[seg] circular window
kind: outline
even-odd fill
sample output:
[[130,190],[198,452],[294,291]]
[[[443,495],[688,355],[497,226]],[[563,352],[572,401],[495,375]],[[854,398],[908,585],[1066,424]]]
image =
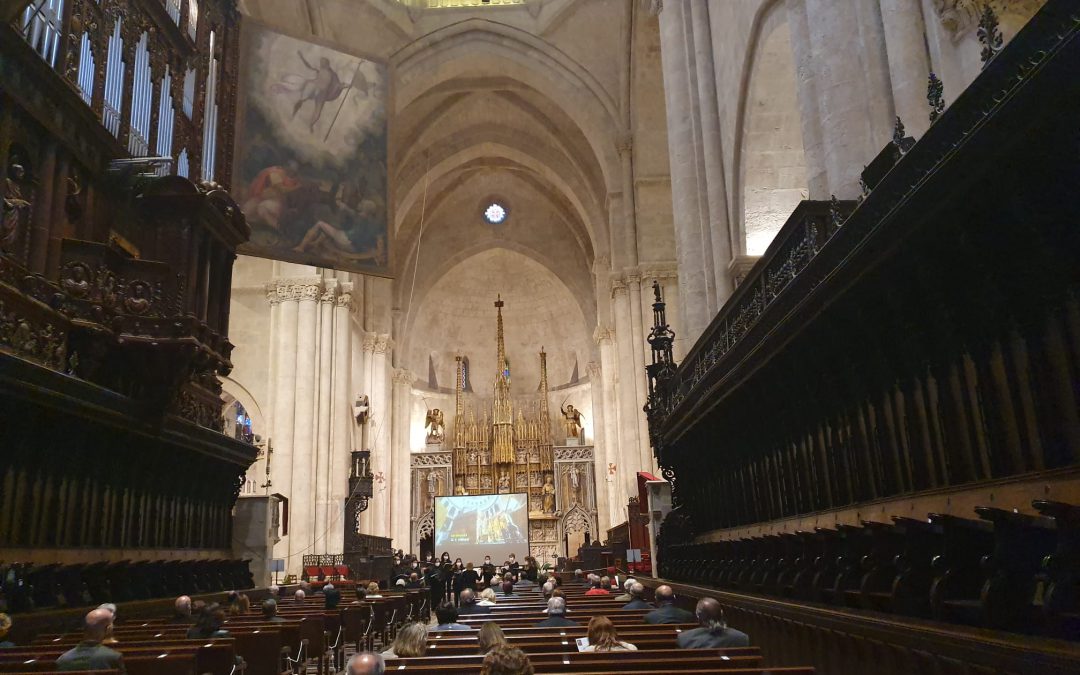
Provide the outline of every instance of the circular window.
[[488,224],[497,225],[504,223],[508,216],[507,209],[501,204],[497,202],[492,202],[484,209],[483,214],[484,219]]

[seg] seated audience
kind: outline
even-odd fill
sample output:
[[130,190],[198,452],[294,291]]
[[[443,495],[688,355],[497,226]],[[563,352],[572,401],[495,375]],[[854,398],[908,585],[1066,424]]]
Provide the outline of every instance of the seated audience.
[[368,598],[380,598],[384,597],[380,594],[378,583],[373,581],[368,584],[366,589]]
[[296,604],[304,604],[306,597],[306,592],[302,589],[297,589],[294,594],[294,600]]
[[436,608],[436,615],[438,623],[434,630],[440,631],[451,630],[473,630],[470,626],[463,624],[457,622],[458,616],[458,609],[450,602],[444,602]]
[[525,653],[519,649],[508,644],[496,646],[486,655],[481,666],[480,675],[534,675],[534,669]]
[[340,603],[341,599],[341,592],[334,587],[332,583],[328,583],[323,587],[324,603],[324,608],[330,610],[336,609]]
[[654,609],[655,606],[645,600],[645,588],[640,582],[636,582],[629,587],[629,594],[632,599],[626,604],[622,606],[622,609]]
[[554,591],[555,587],[554,583],[550,581],[543,583],[542,592],[545,599],[550,598],[553,591]]
[[381,655],[373,652],[360,652],[353,655],[348,661],[344,675],[383,675],[385,672],[385,661]]
[[459,596],[458,612],[460,616],[489,613],[490,609],[486,606],[480,606],[476,604],[476,594],[474,590],[470,589],[463,589]]
[[584,586],[589,586],[591,585],[589,581],[586,577],[582,569],[579,568],[574,570],[574,581],[578,584]]
[[593,583],[592,588],[585,593],[586,596],[610,595],[608,588],[610,585],[610,579],[607,577],[597,578],[593,574]]
[[88,613],[84,620],[84,639],[75,647],[61,655],[56,661],[57,671],[114,670],[124,675],[126,671],[121,654],[103,645],[103,641],[112,635],[114,613],[102,608],[98,608]]
[[703,598],[697,603],[695,612],[701,627],[681,632],[676,639],[680,648],[712,648],[745,647],[750,645],[748,635],[740,631],[727,627],[722,608],[717,600],[710,598]]
[[504,645],[508,644],[505,635],[499,626],[493,621],[483,623],[478,636],[479,650],[479,654],[486,654],[498,645]]
[[251,608],[251,601],[249,597],[243,593],[239,593],[239,607],[241,615],[247,614]]
[[277,585],[272,585],[267,588],[271,597],[275,597],[281,595],[281,588]]
[[219,605],[215,603],[202,608],[196,619],[196,623],[187,631],[187,639],[194,639],[227,638],[232,636],[229,632],[223,628],[226,617],[225,610]]
[[[109,612],[112,616],[114,625],[117,617],[118,609],[114,603],[102,603],[98,608]],[[114,646],[120,642],[112,635],[111,629],[109,634],[102,642],[102,644],[108,646]]]
[[428,627],[421,622],[411,622],[402,626],[399,630],[391,648],[382,652],[382,656],[390,658],[421,657],[426,655],[428,646]]
[[407,589],[419,589],[423,587],[418,573],[412,572],[410,575],[408,580],[405,585]]
[[226,596],[225,611],[228,616],[233,616],[241,614],[240,595],[237,591],[229,591]]
[[615,600],[623,602],[628,602],[633,599],[630,590],[631,586],[636,583],[636,579],[628,576],[623,585],[624,593],[615,597]]
[[186,595],[181,595],[175,600],[174,607],[174,615],[169,619],[168,623],[176,625],[178,624],[191,625],[194,621],[192,614],[192,601],[190,597]]
[[362,604],[365,600],[367,596],[367,592],[364,588],[360,586],[355,586],[355,594],[356,600],[351,604]]
[[281,623],[287,620],[277,615],[277,602],[273,598],[269,598],[261,604],[261,610],[264,620],[275,623]]
[[587,652],[636,651],[636,646],[632,644],[619,640],[614,624],[606,616],[595,616],[589,621],[587,634],[589,644],[580,651]]
[[12,626],[12,619],[5,613],[0,613],[0,649],[11,648],[17,646],[12,642],[5,639]]
[[502,585],[503,598],[516,598],[521,597],[514,593],[515,589],[514,583],[510,581],[504,581]]
[[497,597],[495,590],[489,587],[482,590],[480,594],[480,599],[476,604],[479,606],[492,606],[496,605]]
[[691,623],[696,621],[696,617],[691,613],[674,605],[675,594],[669,585],[662,585],[656,588],[654,596],[657,609],[645,614],[644,621],[650,624],[664,624]]
[[565,598],[560,597],[553,597],[548,600],[546,611],[549,617],[535,624],[535,627],[553,627],[576,626],[580,624],[565,618],[566,606]]
[[395,585],[395,590],[405,590],[407,583],[405,578],[398,578],[395,582],[394,587]]

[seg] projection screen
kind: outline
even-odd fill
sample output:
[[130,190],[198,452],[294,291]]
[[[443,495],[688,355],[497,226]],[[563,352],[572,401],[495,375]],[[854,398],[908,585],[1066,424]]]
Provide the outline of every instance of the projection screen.
[[444,496],[435,498],[435,553],[437,557],[444,551],[448,551],[452,559],[460,557],[464,563],[472,562],[478,565],[482,562],[485,555],[490,555],[494,563],[501,564],[513,552],[520,563],[529,552],[527,495],[520,493],[510,494],[463,496]]

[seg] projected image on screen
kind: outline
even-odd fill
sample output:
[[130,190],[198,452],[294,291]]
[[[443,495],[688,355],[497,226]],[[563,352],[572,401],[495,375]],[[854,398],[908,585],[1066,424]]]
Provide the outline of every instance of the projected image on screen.
[[499,564],[513,552],[520,561],[528,554],[528,521],[527,498],[525,494],[492,495],[435,497],[435,544],[436,556],[447,550],[452,558],[460,557],[464,562],[479,562],[488,554]]

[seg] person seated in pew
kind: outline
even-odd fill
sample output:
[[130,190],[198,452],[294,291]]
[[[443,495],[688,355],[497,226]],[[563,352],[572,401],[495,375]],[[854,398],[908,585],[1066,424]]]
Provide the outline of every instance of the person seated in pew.
[[454,606],[451,602],[442,602],[436,609],[437,624],[434,630],[441,631],[472,630],[472,627],[457,622],[459,617],[458,608]]
[[390,649],[383,651],[382,655],[387,658],[424,657],[427,653],[428,645],[428,627],[420,622],[411,622],[404,625],[399,629],[396,637]]
[[479,606],[489,607],[497,604],[497,596],[495,590],[489,587],[484,589],[480,594],[480,599],[476,604]]
[[517,561],[514,553],[510,553],[508,558],[504,565],[509,573],[516,577],[520,571],[520,565]]
[[294,603],[301,605],[305,603],[306,595],[305,591],[302,589],[297,589],[294,594]]
[[560,597],[553,597],[548,600],[546,611],[548,618],[534,624],[534,627],[555,627],[578,626],[577,622],[565,618],[566,606],[565,598]]
[[578,568],[574,570],[574,580],[576,584],[584,586],[591,586],[590,580],[586,577],[582,569]]
[[585,652],[635,651],[637,647],[632,644],[619,640],[614,624],[606,616],[595,616],[589,621],[587,632],[589,644],[580,651]]
[[490,613],[488,606],[478,606],[476,603],[476,593],[471,589],[464,589],[459,597],[458,612],[460,616]]
[[483,623],[478,634],[479,653],[485,655],[496,646],[509,644],[501,628],[493,621]]
[[515,584],[510,581],[504,581],[502,585],[502,596],[504,599],[509,598],[518,598],[522,597],[515,593]]
[[382,655],[367,651],[355,653],[348,661],[343,675],[383,675],[385,672],[385,661]]
[[328,610],[336,609],[340,603],[341,599],[341,592],[331,583],[329,583],[324,586],[322,590],[324,597],[324,608]]
[[358,585],[354,589],[356,600],[351,604],[356,605],[363,604],[367,597],[367,593],[366,589]]
[[400,591],[404,591],[406,589],[407,583],[404,578],[398,578],[395,582],[394,590]]
[[98,608],[87,614],[84,620],[84,639],[75,647],[61,655],[56,662],[57,671],[114,670],[122,675],[126,675],[126,669],[120,653],[101,644],[112,634],[114,614],[106,609]]
[[380,590],[377,582],[371,581],[367,586],[367,599],[376,598],[380,598],[384,597],[380,594]]
[[535,671],[526,654],[521,650],[508,644],[496,646],[486,655],[481,666],[480,675],[534,675]]
[[231,637],[231,633],[223,628],[226,618],[226,613],[220,605],[214,603],[204,607],[196,617],[196,623],[187,632],[187,639],[198,639],[227,638]]
[[679,648],[712,648],[746,647],[750,645],[748,635],[742,632],[728,627],[724,618],[723,610],[718,601],[713,598],[703,598],[697,603],[695,612],[701,627],[681,632],[677,638]]
[[9,615],[5,613],[0,613],[0,649],[4,649],[16,647],[16,646],[13,642],[6,640],[6,637],[12,627],[13,623]]
[[190,597],[186,595],[182,595],[177,597],[174,603],[174,613],[167,623],[174,625],[190,625],[194,623],[192,612],[192,601]]
[[268,587],[268,591],[271,597],[277,597],[281,595],[281,588],[277,585],[272,585]]
[[419,577],[418,573],[414,572],[410,574],[409,579],[405,585],[406,589],[420,589],[424,587]]
[[232,616],[238,615],[241,613],[240,600],[240,594],[236,591],[229,591],[226,596],[225,609],[227,615]]
[[631,601],[633,598],[630,592],[631,587],[637,580],[629,576],[625,581],[623,587],[624,593],[615,597],[615,601],[627,602]]
[[[113,623],[115,624],[118,612],[117,606],[113,603],[103,603],[97,608],[107,611],[112,615]],[[120,642],[114,637],[111,632],[101,643],[107,646],[114,646]]]
[[552,593],[555,589],[554,583],[548,580],[541,588],[544,598],[546,599],[550,598]]
[[655,606],[645,600],[645,588],[640,582],[636,582],[629,587],[629,594],[632,599],[627,604],[623,605],[621,609],[655,609]]
[[645,623],[652,624],[666,624],[691,623],[696,621],[696,617],[691,613],[674,605],[675,595],[672,588],[667,585],[662,585],[656,588],[654,595],[657,608],[644,616]]
[[595,580],[592,588],[585,593],[586,596],[593,596],[610,595],[610,591],[608,589],[610,585],[610,578],[605,576]]
[[273,598],[269,598],[261,604],[262,617],[265,621],[275,623],[281,623],[287,620],[277,615],[277,602]]

